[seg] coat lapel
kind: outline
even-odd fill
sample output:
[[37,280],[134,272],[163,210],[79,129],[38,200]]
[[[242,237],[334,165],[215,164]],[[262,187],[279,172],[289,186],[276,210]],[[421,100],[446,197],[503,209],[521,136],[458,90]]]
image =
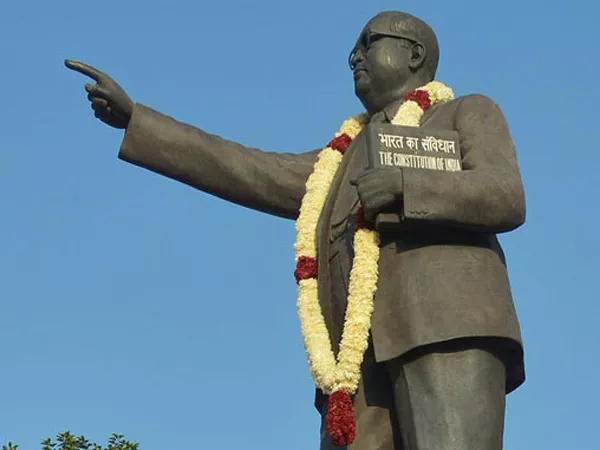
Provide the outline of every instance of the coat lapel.
[[350,162],[359,147],[358,136],[346,152],[340,164],[332,182],[329,193],[327,197],[320,216],[317,227],[318,281],[318,291],[321,308],[330,336],[338,334],[335,332],[331,332],[340,326],[335,319],[332,308],[332,303],[330,269],[329,261],[330,259],[330,240],[329,240],[331,225],[332,212],[341,184]]

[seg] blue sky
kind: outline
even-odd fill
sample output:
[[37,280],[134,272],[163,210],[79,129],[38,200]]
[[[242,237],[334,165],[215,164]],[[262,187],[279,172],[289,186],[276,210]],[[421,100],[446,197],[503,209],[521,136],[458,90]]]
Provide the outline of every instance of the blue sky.
[[508,398],[505,449],[597,449],[600,312],[598,294],[599,216],[595,181],[598,171],[595,106],[600,100],[597,82],[598,7],[591,1],[418,2],[366,1],[244,2],[153,1],[51,2],[21,0],[4,5],[0,20],[2,106],[0,121],[0,442],[18,442],[23,450],[37,449],[41,440],[66,429],[101,442],[114,430],[142,443],[143,450],[187,448],[318,449],[318,415],[312,406],[312,389],[295,308],[296,288],[293,278],[293,223],[240,208],[116,159],[123,133],[94,120],[83,90],[85,78],[63,68],[63,58],[81,59],[112,75],[136,101],[227,138],[267,150],[299,152],[323,146],[345,117],[360,111],[345,59],[364,23],[380,10],[399,9],[421,16],[436,29],[442,48],[438,79],[452,86],[458,95],[478,92],[491,96],[504,110],[516,143],[528,200],[528,221],[523,228],[502,237],[526,346],[527,383]]

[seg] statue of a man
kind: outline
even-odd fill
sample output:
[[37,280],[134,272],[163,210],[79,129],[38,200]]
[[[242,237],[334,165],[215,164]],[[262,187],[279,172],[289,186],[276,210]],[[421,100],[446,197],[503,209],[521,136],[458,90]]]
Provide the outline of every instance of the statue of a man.
[[[338,353],[344,322],[355,248],[352,239],[358,226],[355,214],[361,207],[368,225],[379,213],[395,213],[401,217],[398,229],[379,233],[379,273],[367,349],[360,367],[360,384],[352,397],[356,424],[356,438],[348,448],[359,450],[500,450],[502,446],[506,394],[520,386],[525,379],[520,331],[512,299],[504,256],[495,234],[517,229],[525,221],[525,198],[513,143],[503,114],[494,102],[482,95],[471,95],[429,106],[427,97],[419,124],[422,129],[458,131],[463,170],[455,172],[401,168],[368,168],[364,138],[359,133],[345,151],[322,208],[316,229],[318,300],[334,354]],[[68,67],[94,78],[96,85],[85,85],[95,116],[112,127],[126,129],[119,158],[238,204],[282,217],[296,219],[321,150],[298,154],[269,153],[237,144],[175,120],[145,106],[133,103],[123,89],[107,75],[81,62],[66,61]],[[416,90],[434,80],[440,54],[434,31],[420,19],[402,12],[384,12],[374,17],[365,26],[351,52],[349,62],[354,77],[355,93],[365,107],[369,123],[391,122]],[[316,406],[323,418],[321,449],[333,447],[325,422],[332,397],[317,389]]]

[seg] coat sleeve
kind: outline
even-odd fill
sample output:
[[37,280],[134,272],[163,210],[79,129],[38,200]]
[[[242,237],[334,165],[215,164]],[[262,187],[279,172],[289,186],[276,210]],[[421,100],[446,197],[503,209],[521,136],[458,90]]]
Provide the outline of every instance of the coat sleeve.
[[457,109],[455,119],[455,127],[459,134],[463,168],[462,172],[443,172],[423,170],[403,169],[403,215],[406,222],[449,225],[474,231],[496,233],[511,231],[524,223],[526,213],[524,192],[513,143],[505,118],[498,106],[489,98],[479,95],[472,95],[463,98]]
[[272,153],[246,147],[207,133],[197,128],[184,124],[140,104],[136,104],[119,153],[119,158],[226,200],[237,204],[281,217],[294,219],[298,216],[307,178],[311,173],[318,154],[317,150],[302,154]]

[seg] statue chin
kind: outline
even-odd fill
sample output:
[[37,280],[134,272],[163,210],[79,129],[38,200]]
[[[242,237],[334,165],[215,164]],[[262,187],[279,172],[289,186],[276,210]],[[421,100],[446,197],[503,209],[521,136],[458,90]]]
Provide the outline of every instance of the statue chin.
[[368,99],[370,90],[368,85],[365,83],[361,83],[359,79],[355,84],[355,88],[354,90],[355,94],[361,102],[364,105],[368,104]]

